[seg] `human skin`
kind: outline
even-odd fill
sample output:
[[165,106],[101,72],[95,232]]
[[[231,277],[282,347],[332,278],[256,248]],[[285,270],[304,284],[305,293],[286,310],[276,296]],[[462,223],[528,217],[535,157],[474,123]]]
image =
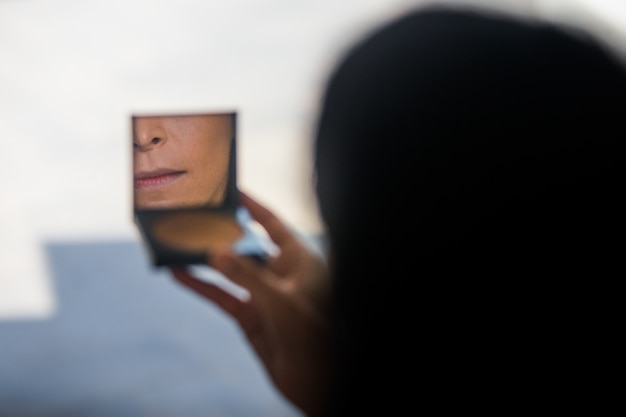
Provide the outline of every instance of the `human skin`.
[[186,207],[209,205],[218,205],[223,201],[228,182],[228,170],[232,133],[232,114],[205,114],[201,115],[134,117],[133,122],[133,154],[134,200],[135,208],[144,209]]
[[330,344],[329,312],[330,292],[330,280],[326,262],[307,248],[275,214],[243,192],[240,199],[252,216],[265,230],[280,250],[278,254],[269,258],[263,265],[235,254],[228,250],[216,251],[209,254],[212,267],[249,292],[249,299],[242,299],[214,284],[195,277],[185,269],[173,269],[172,273],[176,280],[201,296],[213,302],[236,321],[259,357],[273,382],[287,399],[311,417],[323,415],[328,398],[333,369],[333,356]]

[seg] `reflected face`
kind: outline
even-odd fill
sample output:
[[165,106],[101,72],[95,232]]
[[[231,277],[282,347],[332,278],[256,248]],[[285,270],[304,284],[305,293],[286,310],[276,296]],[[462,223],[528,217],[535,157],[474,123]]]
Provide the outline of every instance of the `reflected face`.
[[140,209],[185,207],[220,204],[224,199],[228,183],[228,173],[231,144],[233,133],[232,114],[208,114],[206,115],[150,117],[134,117],[133,122],[133,151],[134,207]]

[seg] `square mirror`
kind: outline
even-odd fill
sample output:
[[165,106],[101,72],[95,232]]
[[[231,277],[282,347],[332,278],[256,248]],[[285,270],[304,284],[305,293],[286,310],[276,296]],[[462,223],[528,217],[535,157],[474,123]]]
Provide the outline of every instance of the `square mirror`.
[[237,112],[217,113],[132,115],[133,217],[154,266],[180,266],[192,264],[207,264],[211,251],[226,248],[262,261],[268,253],[261,238],[251,230],[252,220],[245,209],[240,203],[237,182]]

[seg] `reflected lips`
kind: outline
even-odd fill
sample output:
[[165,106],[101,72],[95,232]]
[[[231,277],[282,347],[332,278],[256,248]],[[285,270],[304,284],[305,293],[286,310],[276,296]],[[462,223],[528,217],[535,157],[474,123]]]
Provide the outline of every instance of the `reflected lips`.
[[160,170],[156,171],[135,173],[134,182],[134,190],[156,188],[171,184],[177,180],[186,173],[183,171]]

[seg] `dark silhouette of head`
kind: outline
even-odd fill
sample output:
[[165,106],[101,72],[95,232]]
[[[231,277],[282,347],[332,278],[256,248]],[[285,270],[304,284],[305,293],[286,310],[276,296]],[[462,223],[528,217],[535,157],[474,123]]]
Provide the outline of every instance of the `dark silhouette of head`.
[[[464,389],[483,387],[486,391],[473,398],[479,401],[488,393],[535,369],[536,361],[554,358],[552,371],[572,357],[566,352],[558,358],[557,334],[572,343],[576,324],[591,332],[593,327],[578,322],[588,311],[581,307],[598,297],[613,270],[621,267],[624,167],[626,75],[622,62],[588,32],[485,12],[430,7],[413,12],[379,28],[349,51],[331,75],[322,104],[315,144],[316,185],[322,217],[327,228],[336,293],[343,371],[339,384],[344,404],[368,398],[371,405],[404,406],[416,400],[410,392],[448,392],[454,397]],[[428,390],[398,388],[396,378],[406,372],[428,386]],[[474,379],[479,373],[490,383],[481,386]],[[530,353],[513,360],[519,349]]]

